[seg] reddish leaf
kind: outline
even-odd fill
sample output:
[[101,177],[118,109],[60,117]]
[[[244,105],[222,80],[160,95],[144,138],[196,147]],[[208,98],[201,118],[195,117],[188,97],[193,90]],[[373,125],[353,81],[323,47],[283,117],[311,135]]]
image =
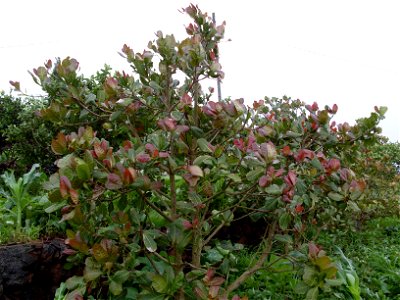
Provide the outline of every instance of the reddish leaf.
[[74,189],[70,189],[69,192],[71,199],[72,200],[74,204],[79,204],[79,195],[78,191]]
[[194,176],[190,175],[192,174],[187,173],[183,175],[184,180],[192,187],[196,186],[198,181],[200,177]]
[[136,156],[136,160],[141,163],[145,163],[149,161],[150,161],[151,158],[150,157],[147,153],[140,153]]
[[71,188],[71,183],[67,177],[65,176],[60,176],[60,193],[63,198],[66,198],[68,195]]
[[159,152],[159,157],[162,158],[168,158],[170,156],[169,153],[165,152]]
[[292,154],[292,152],[289,146],[287,145],[283,147],[281,151],[284,156],[288,156]]
[[95,142],[93,146],[94,146],[94,151],[97,159],[101,160],[105,158],[106,150],[104,149],[103,148],[100,143],[96,142]]
[[118,175],[113,173],[109,173],[107,177],[107,181],[106,182],[105,187],[111,190],[116,190],[121,188],[122,187],[122,183],[121,179]]
[[259,186],[262,187],[266,187],[270,181],[270,177],[266,175],[262,175],[264,176],[260,177],[259,182]]
[[328,168],[333,171],[336,171],[340,169],[341,163],[340,165],[340,160],[333,158],[334,159],[330,159],[328,163]]
[[17,91],[21,91],[20,86],[20,82],[16,81],[9,81],[10,85],[12,85],[15,89]]
[[284,180],[289,187],[294,187],[296,184],[297,180],[297,176],[291,169],[288,173],[288,175],[284,177]]
[[130,183],[134,182],[137,176],[136,170],[131,167],[124,169],[124,173],[123,175],[124,181],[126,184],[130,184]]
[[61,132],[57,135],[56,139],[53,139],[51,143],[51,148],[54,153],[59,155],[63,155],[67,153],[68,151],[67,147],[67,143],[66,136]]
[[128,150],[133,148],[133,143],[130,141],[127,140],[123,142],[123,147],[127,152]]
[[254,101],[253,104],[253,108],[256,110],[260,107],[264,106],[265,101],[263,100],[257,100],[259,101]]
[[189,106],[192,104],[192,98],[186,93],[181,97],[180,102],[183,104]]
[[300,204],[298,204],[297,206],[296,204],[295,211],[298,213],[302,213],[304,211],[304,207]]
[[308,246],[309,252],[309,256],[312,258],[316,258],[319,252],[320,252],[320,248],[312,242],[310,242]]
[[193,176],[199,177],[203,177],[204,175],[203,171],[202,170],[199,166],[195,165],[192,165],[188,167],[188,169],[189,173]]
[[182,223],[183,227],[187,230],[191,229],[193,226],[190,222],[191,221],[185,220],[183,220]]

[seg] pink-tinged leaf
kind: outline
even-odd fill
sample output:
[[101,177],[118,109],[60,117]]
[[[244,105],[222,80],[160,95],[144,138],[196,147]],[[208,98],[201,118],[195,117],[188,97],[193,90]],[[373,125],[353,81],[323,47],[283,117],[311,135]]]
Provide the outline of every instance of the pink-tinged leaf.
[[254,101],[253,104],[253,108],[256,110],[260,107],[264,106],[265,101],[264,100],[260,100],[258,101]]
[[186,31],[188,35],[193,35],[194,31],[195,31],[194,27],[192,23],[191,23],[186,27]]
[[152,155],[153,155],[154,151],[158,150],[157,149],[153,144],[148,143],[145,145],[145,149]]
[[333,158],[334,159],[330,159],[328,163],[328,167],[330,170],[335,171],[339,170],[341,166],[340,161],[340,160]]
[[245,144],[242,138],[238,139],[235,139],[233,142],[234,144],[239,150],[244,151],[245,151]]
[[208,269],[206,274],[204,278],[204,282],[207,284],[210,282],[213,277],[215,273],[215,270],[211,269]]
[[206,293],[199,287],[195,287],[194,289],[195,293],[198,297],[198,299],[208,299],[208,297]]
[[9,81],[10,85],[14,87],[16,91],[21,91],[20,86],[20,82],[16,81]]
[[214,51],[210,51],[209,55],[211,60],[214,61],[216,61],[217,58],[215,52]]
[[130,183],[134,182],[137,176],[136,170],[131,167],[125,169],[123,175],[124,181],[126,184],[130,184]]
[[108,169],[108,170],[112,170],[113,168],[113,164],[111,160],[109,159],[105,159],[104,158],[103,163]]
[[222,106],[224,110],[229,116],[233,117],[237,115],[237,111],[233,102],[229,102],[227,103],[222,103]]
[[150,161],[151,157],[146,153],[142,153],[144,152],[140,153],[136,156],[136,160],[141,163],[145,163],[149,161]]
[[265,126],[258,128],[257,131],[260,135],[266,137],[266,136],[270,136],[274,131],[272,127],[268,126]]
[[188,186],[194,187],[196,186],[198,181],[200,177],[194,176],[188,173],[187,173],[183,175],[184,180],[190,185]]
[[259,186],[262,187],[266,187],[268,185],[270,177],[266,175],[262,175],[264,176],[260,177],[259,182]]
[[77,205],[78,203],[79,205],[79,195],[78,191],[74,189],[70,189],[69,192],[69,194],[73,203]]
[[211,285],[209,289],[209,299],[216,299],[216,298],[218,295],[220,287],[219,285]]
[[295,158],[297,162],[301,162],[305,160],[306,158],[311,160],[315,157],[315,153],[313,151],[306,149],[301,149],[297,154],[295,157]]
[[275,159],[277,155],[276,149],[274,144],[271,142],[267,142],[269,143],[262,143],[260,146],[260,150],[261,154],[265,159],[270,160],[270,161]]
[[51,69],[52,67],[52,62],[49,58],[49,60],[47,60],[45,64],[44,64],[47,69]]
[[192,229],[193,225],[189,222],[191,221],[185,220],[183,220],[182,223],[183,227],[187,230]]
[[280,168],[282,169],[277,170],[274,175],[275,178],[278,178],[282,176],[284,172],[284,169]]
[[334,104],[332,108],[333,115],[334,114],[336,114],[338,110],[338,105],[336,104]]
[[303,205],[299,204],[297,204],[295,208],[295,210],[297,213],[301,213],[305,210],[304,209]]
[[120,177],[116,174],[112,173],[109,173],[107,177],[107,181],[106,182],[105,187],[111,190],[116,190],[121,188],[122,186],[122,181]]
[[190,127],[189,129],[189,126],[185,125],[177,125],[176,128],[175,132],[179,134],[189,131]]
[[71,183],[67,177],[65,176],[60,176],[60,193],[63,198],[66,198],[68,195],[71,188]]
[[192,98],[186,93],[181,97],[180,102],[184,105],[190,106],[192,103]]
[[311,108],[313,111],[317,111],[319,108],[318,104],[315,102],[314,102],[311,107]]
[[312,242],[311,241],[308,245],[309,252],[309,256],[312,258],[316,258],[321,249],[316,245]]
[[284,177],[284,180],[289,187],[294,187],[296,184],[297,180],[297,176],[291,169],[288,173],[288,175]]
[[72,249],[66,248],[62,253],[62,254],[67,255],[73,255],[79,252],[76,252],[78,251]]
[[281,151],[284,156],[287,156],[292,155],[292,152],[289,146],[287,145],[283,147]]
[[159,157],[162,158],[168,158],[170,156],[168,152],[159,152]]
[[124,150],[128,151],[129,150],[133,148],[133,143],[131,141],[127,140],[123,142],[123,146]]
[[225,281],[226,280],[222,277],[214,277],[209,283],[210,286],[221,286]]
[[232,299],[233,300],[241,300],[240,296],[236,295],[234,295]]
[[106,150],[104,149],[103,148],[100,143],[96,142],[95,142],[93,146],[94,146],[94,151],[97,159],[98,158],[100,160],[104,159],[106,154]]
[[195,165],[192,165],[188,167],[188,169],[189,173],[193,176],[199,177],[203,177],[204,175],[203,171],[202,170],[199,166]]

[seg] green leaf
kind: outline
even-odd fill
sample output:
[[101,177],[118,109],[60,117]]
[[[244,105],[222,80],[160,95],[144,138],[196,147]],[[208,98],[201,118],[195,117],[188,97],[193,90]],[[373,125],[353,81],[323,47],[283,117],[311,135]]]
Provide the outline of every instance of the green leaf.
[[168,283],[167,279],[160,275],[154,275],[152,278],[152,286],[156,292],[157,291],[159,293],[164,293],[167,291],[168,287]]
[[314,287],[312,288],[307,292],[305,300],[318,300],[318,298],[319,292],[318,287]]
[[335,201],[343,201],[344,198],[343,195],[340,194],[335,192],[329,192],[328,195],[329,198]]
[[76,168],[76,171],[79,179],[87,181],[85,180],[87,180],[91,178],[91,171],[89,165],[82,160],[82,162],[79,163]]
[[214,249],[211,249],[207,251],[206,255],[206,259],[211,263],[217,263],[223,260],[224,257],[223,256],[218,250]]
[[118,99],[120,100],[116,101],[116,104],[121,106],[126,107],[130,105],[133,101],[133,99],[131,98],[121,98],[123,99]]
[[198,165],[198,166],[204,163],[204,164],[209,165],[214,165],[215,161],[215,159],[211,156],[207,155],[204,155],[197,157],[193,162],[194,165]]
[[247,173],[246,176],[247,180],[251,182],[256,182],[263,173],[264,175],[265,169],[263,168],[257,168]]
[[110,121],[112,122],[116,120],[122,115],[123,111],[116,111],[112,113],[110,117]]
[[233,182],[238,183],[240,183],[242,181],[240,176],[237,174],[235,174],[231,173],[230,175],[229,173],[227,177],[233,180]]
[[112,279],[109,285],[109,289],[112,294],[116,296],[122,293],[123,289],[122,284],[114,281]]
[[81,276],[73,276],[69,278],[65,282],[67,289],[72,290],[73,290],[81,286],[85,285],[84,278]]
[[126,282],[129,278],[130,272],[127,270],[118,270],[112,277],[113,281],[117,282],[122,284],[122,283]]
[[288,227],[291,220],[291,215],[289,213],[285,212],[281,214],[279,218],[279,225],[282,230],[286,230]]
[[198,146],[201,150],[201,151],[209,153],[213,153],[213,150],[210,148],[209,143],[206,139],[202,138],[201,138],[197,140],[197,144]]
[[269,193],[267,194],[276,195],[281,195],[282,193],[283,187],[281,187],[276,184],[273,184],[271,185],[266,188],[265,187],[265,192]]
[[85,268],[84,273],[84,278],[86,282],[89,282],[94,280],[98,278],[102,273],[102,271],[100,270]]
[[47,207],[45,210],[46,213],[52,213],[59,210],[66,205],[67,205],[67,201],[63,201],[61,202],[55,203]]
[[291,236],[287,234],[284,235],[278,234],[276,235],[275,235],[274,239],[281,242],[289,244],[293,243],[293,239],[292,236]]
[[144,231],[143,234],[143,241],[146,248],[149,252],[155,252],[157,249],[157,245],[156,243],[148,231]]

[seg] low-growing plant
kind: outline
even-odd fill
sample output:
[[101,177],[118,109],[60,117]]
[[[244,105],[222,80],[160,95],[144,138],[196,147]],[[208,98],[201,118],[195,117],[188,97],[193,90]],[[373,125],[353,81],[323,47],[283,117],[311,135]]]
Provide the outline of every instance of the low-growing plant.
[[13,171],[8,171],[1,175],[4,185],[5,186],[0,188],[0,208],[2,215],[2,226],[3,238],[5,236],[12,239],[20,239],[24,237],[37,237],[39,234],[39,229],[34,226],[34,220],[29,215],[38,205],[42,211],[44,207],[44,204],[48,201],[46,196],[36,196],[30,192],[34,189],[34,185],[40,185],[40,181],[46,180],[44,174],[38,171],[39,165],[35,164],[28,173],[24,174],[22,177],[16,178]]

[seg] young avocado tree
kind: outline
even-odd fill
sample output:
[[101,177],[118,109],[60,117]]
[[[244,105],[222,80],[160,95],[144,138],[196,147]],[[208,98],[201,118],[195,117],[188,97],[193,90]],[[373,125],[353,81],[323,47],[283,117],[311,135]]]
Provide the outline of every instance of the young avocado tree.
[[[133,73],[118,72],[90,79],[78,74],[78,61],[68,57],[53,65],[50,61],[32,72],[34,79],[49,95],[51,104],[40,112],[42,117],[65,127],[52,141],[51,148],[60,157],[57,161],[58,172],[52,175],[46,186],[54,206],[48,211],[62,209],[62,221],[68,222],[69,263],[84,264],[83,275],[70,278],[65,284],[70,299],[241,299],[233,292],[257,270],[273,266],[273,262],[265,263],[272,253],[286,258],[305,242],[313,239],[318,231],[335,222],[356,207],[365,185],[344,162],[343,152],[354,157],[367,140],[372,142],[376,139],[377,125],[385,110],[380,109],[354,126],[336,125],[330,121],[337,110],[337,105],[320,109],[317,104],[306,105],[299,100],[270,98],[254,102],[251,108],[241,99],[216,101],[212,89],[204,90],[200,83],[205,79],[223,77],[218,58],[218,43],[223,39],[225,24],[217,26],[197,6],[191,5],[183,10],[193,20],[186,28],[187,38],[179,42],[172,36],[157,32],[156,39],[148,44],[148,49],[138,54],[125,44],[121,53],[131,65]],[[234,272],[236,254],[244,245],[224,240],[217,234],[225,227],[245,216],[262,221],[264,234],[259,246],[258,260],[243,273]],[[337,269],[321,249],[311,242],[306,251],[309,266],[304,273],[304,282],[300,289],[312,300],[335,278]]]

